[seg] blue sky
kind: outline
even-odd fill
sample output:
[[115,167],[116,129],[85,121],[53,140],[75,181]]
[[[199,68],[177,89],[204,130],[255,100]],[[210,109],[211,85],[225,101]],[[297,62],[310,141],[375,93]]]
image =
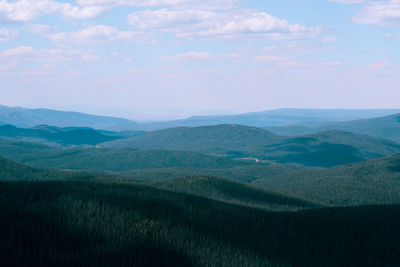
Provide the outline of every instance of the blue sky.
[[213,0],[82,0],[72,1],[40,0],[0,1],[0,104],[14,106],[55,108],[129,117],[136,120],[178,118],[196,114],[222,114],[264,110],[285,107],[308,108],[399,108],[400,90],[400,0]]

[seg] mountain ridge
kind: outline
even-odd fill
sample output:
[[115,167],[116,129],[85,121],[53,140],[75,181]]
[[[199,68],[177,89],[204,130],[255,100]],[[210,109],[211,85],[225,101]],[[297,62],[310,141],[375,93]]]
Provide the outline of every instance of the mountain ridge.
[[262,127],[269,126],[280,126],[303,123],[314,125],[329,122],[354,120],[379,117],[399,113],[400,109],[302,109],[286,108],[256,112],[228,115],[192,116],[185,119],[165,121],[156,121],[141,123],[127,119],[109,116],[92,115],[84,113],[72,111],[62,111],[42,108],[32,109],[17,107],[9,107],[0,105],[0,124],[11,124],[20,127],[30,128],[40,124],[44,124],[62,127],[72,126],[79,127],[89,127],[97,129],[119,131],[126,130],[149,131],[184,126],[193,127],[209,125],[228,124],[240,124],[248,126]]
[[296,125],[284,127],[263,127],[263,128],[276,134],[288,136],[294,136],[299,135],[316,133],[329,130],[341,130],[360,134],[364,134],[376,137],[388,139],[396,142],[400,142],[400,113],[387,116],[343,122],[326,123],[315,127],[304,125]]
[[384,139],[340,131],[329,131],[317,134],[292,137],[284,137],[273,134],[260,128],[240,125],[218,125],[216,126],[186,127],[171,128],[147,133],[139,136],[107,142],[99,145],[101,147],[128,147],[138,149],[160,149],[192,151],[234,158],[252,158],[256,161],[270,161],[280,163],[299,163],[307,166],[324,167],[329,167],[392,155],[400,152],[400,144]]
[[363,162],[334,167],[329,169],[307,170],[296,171],[288,174],[272,176],[264,179],[255,180],[252,183],[259,186],[264,186],[270,190],[288,194],[292,196],[319,202],[335,206],[349,206],[383,204],[400,204],[400,153],[392,156]]
[[44,124],[61,127],[88,127],[102,129],[119,129],[130,128],[138,123],[127,119],[106,116],[93,115],[72,111],[61,111],[57,110],[40,108],[36,109],[30,109],[18,107],[9,107],[0,105],[0,121],[4,124],[9,124],[21,127],[29,128]]

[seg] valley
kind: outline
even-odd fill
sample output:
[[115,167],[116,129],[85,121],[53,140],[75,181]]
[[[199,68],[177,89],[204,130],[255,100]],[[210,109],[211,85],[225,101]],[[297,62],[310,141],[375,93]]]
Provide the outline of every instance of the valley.
[[400,184],[400,145],[390,137],[369,135],[365,132],[344,131],[340,128],[291,136],[277,134],[258,127],[233,124],[172,128],[147,132],[110,130],[100,130],[88,127],[65,127],[42,125],[26,128],[9,125],[0,126],[0,207],[1,265],[40,265],[133,266],[362,266],[395,265],[399,262]]

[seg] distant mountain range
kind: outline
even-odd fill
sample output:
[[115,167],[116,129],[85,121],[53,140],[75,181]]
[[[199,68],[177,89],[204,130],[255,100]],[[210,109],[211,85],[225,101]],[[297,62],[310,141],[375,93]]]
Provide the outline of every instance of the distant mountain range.
[[256,127],[271,126],[285,126],[297,124],[312,126],[324,124],[328,122],[347,121],[385,116],[400,113],[400,109],[321,109],[277,109],[267,111],[247,113],[235,115],[213,116],[195,116],[181,120],[175,120],[163,122],[155,122],[143,123],[135,126],[135,130],[151,131],[161,129],[176,127],[194,127],[210,125],[231,124],[237,124]]
[[29,128],[45,124],[60,127],[87,127],[106,130],[117,131],[127,130],[150,131],[175,127],[193,127],[210,125],[231,124],[239,124],[249,126],[261,127],[270,126],[285,126],[299,124],[310,126],[319,126],[328,122],[347,121],[380,117],[400,113],[400,109],[326,109],[282,109],[233,115],[215,116],[194,116],[186,119],[167,121],[140,123],[131,120],[120,118],[101,116],[84,114],[84,113],[60,111],[47,109],[30,109],[15,107],[0,106],[0,124],[10,124],[18,127]]
[[400,142],[400,114],[391,115],[377,118],[375,118],[358,120],[342,122],[326,123],[322,125],[317,126],[301,125],[290,126],[284,127],[263,127],[267,130],[275,133],[280,135],[291,136],[295,136],[299,135],[316,133],[329,130],[339,130],[346,131],[354,133],[363,134],[386,139],[392,140],[396,142]]
[[[338,122],[328,122],[332,120],[374,115],[391,112],[387,110],[294,110],[287,109],[233,116],[205,117],[197,122],[212,124],[208,126],[188,127],[177,127],[146,132],[133,130],[119,131],[106,130],[103,128],[114,127],[143,128],[144,124],[140,124],[122,119],[48,110],[31,110],[1,107],[0,111],[13,111],[0,113],[1,121],[23,118],[27,119],[27,114],[34,114],[32,124],[44,121],[56,123],[52,126],[42,124],[29,128],[17,127],[9,124],[0,126],[0,137],[11,138],[14,142],[23,141],[8,150],[8,143],[1,139],[3,155],[8,156],[7,151],[18,151],[24,147],[30,149],[21,151],[30,162],[35,162],[35,166],[65,168],[81,166],[77,169],[96,170],[129,171],[137,169],[168,168],[172,167],[193,168],[218,168],[218,164],[232,167],[244,164],[236,162],[218,162],[221,158],[239,160],[254,164],[298,164],[314,167],[329,167],[389,156],[400,152],[400,144],[392,141],[400,142],[400,115],[391,115],[377,118]],[[266,123],[272,118],[281,118],[280,123],[301,121],[304,123],[291,126],[269,127],[262,128],[235,124],[211,125],[223,118],[246,123]],[[32,142],[70,146],[98,146],[98,150],[82,149],[62,149],[58,150],[40,147]],[[100,126],[101,130],[85,127],[72,126],[83,123]],[[180,122],[186,124],[194,120],[191,118]],[[57,125],[72,123],[66,128]],[[139,152],[135,150],[145,150],[148,152]],[[57,116],[61,116],[57,124]],[[38,153],[44,155],[39,157]]]
[[17,107],[8,107],[0,105],[0,124],[10,124],[18,127],[29,128],[39,125],[50,125],[60,127],[88,127],[98,129],[105,129],[122,130],[129,129],[136,125],[136,123],[130,120],[126,119],[102,116],[90,115],[82,113],[61,111],[46,109],[29,109]]
[[[237,166],[238,162],[230,165],[221,159],[239,159],[254,164],[281,164],[292,163],[315,167],[329,167],[368,160],[400,153],[400,144],[382,138],[336,130],[327,131],[319,133],[292,137],[279,136],[260,128],[232,124],[211,126],[172,128],[145,133],[141,132],[115,132],[85,128],[70,127],[62,128],[43,125],[32,128],[19,128],[9,125],[0,126],[0,141],[0,155],[9,156],[8,151],[26,156],[24,160],[40,165],[34,166],[64,168],[68,169],[74,166],[82,166],[77,169],[90,170],[130,171],[136,169],[166,168],[173,167],[208,168],[218,168],[218,165]],[[61,149],[39,144],[58,145]],[[73,146],[90,146],[72,149],[65,148]]]

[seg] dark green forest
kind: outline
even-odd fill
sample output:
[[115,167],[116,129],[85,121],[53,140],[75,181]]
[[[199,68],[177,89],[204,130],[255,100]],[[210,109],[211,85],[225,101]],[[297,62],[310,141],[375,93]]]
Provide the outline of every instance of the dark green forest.
[[[7,125],[0,128],[0,266],[342,266],[400,266],[400,144],[361,132],[346,132],[337,129],[289,137],[275,134],[260,128],[237,125],[222,125],[174,128],[149,132],[100,130],[84,127],[66,127],[42,125],[24,129]],[[97,118],[78,117],[96,124],[101,123]],[[107,124],[128,122],[110,120]]]
[[86,182],[1,182],[0,187],[1,212],[0,219],[1,252],[0,261],[1,266],[78,266],[266,266],[396,266],[400,259],[400,215],[400,206],[370,206],[347,208],[314,209],[295,212],[273,212],[220,202],[186,194],[165,191],[142,185]]

